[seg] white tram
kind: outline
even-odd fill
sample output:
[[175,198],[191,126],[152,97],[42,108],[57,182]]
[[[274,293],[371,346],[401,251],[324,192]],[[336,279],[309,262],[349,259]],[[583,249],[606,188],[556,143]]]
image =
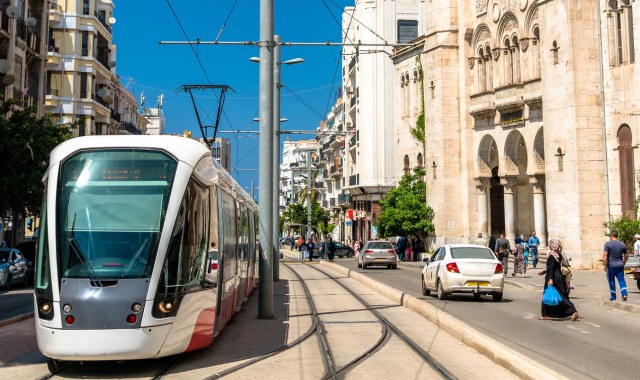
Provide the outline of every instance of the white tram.
[[168,136],[99,136],[75,138],[61,144],[51,154],[50,166],[44,177],[45,191],[36,262],[35,300],[37,341],[40,351],[47,357],[62,360],[123,360],[161,357],[207,347],[251,293],[257,278],[258,245],[256,240],[258,225],[257,206],[250,196],[213,160],[206,146],[188,138]]

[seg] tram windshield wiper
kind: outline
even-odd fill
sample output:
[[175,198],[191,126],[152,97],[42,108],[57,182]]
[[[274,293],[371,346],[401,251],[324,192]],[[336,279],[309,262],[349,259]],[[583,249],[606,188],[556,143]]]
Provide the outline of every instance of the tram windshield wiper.
[[104,287],[103,286],[95,272],[92,268],[81,249],[74,236],[75,231],[76,213],[74,213],[74,219],[72,224],[71,235],[69,238],[67,238],[70,248],[70,250],[74,252],[77,258],[85,269],[89,277],[91,282],[96,284],[100,287]]

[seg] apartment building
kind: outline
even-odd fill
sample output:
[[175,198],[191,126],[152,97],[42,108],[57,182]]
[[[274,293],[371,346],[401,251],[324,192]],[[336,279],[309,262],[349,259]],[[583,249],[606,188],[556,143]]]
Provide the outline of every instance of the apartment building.
[[44,108],[42,104],[45,92],[46,62],[46,46],[44,42],[46,38],[48,21],[47,16],[48,2],[40,0],[0,0],[0,93],[5,99],[14,98],[29,106],[36,106],[38,115],[44,115]]
[[110,133],[141,134],[144,127],[138,124],[139,118],[133,114],[135,99],[120,83],[115,71],[116,63],[116,48],[112,40],[112,29],[117,20],[113,17],[114,5],[113,0],[55,0],[49,2],[48,58],[47,65],[48,73],[46,87],[46,111],[54,116],[55,121],[62,123],[79,122],[79,127],[75,133],[79,136],[90,135],[102,135]]
[[[300,201],[300,193],[303,188],[309,189],[309,177],[313,181],[316,171],[312,164],[318,148],[318,142],[315,140],[307,140],[291,141],[287,138],[283,143],[282,160],[282,164],[280,164],[280,183],[279,206],[280,212],[286,210],[289,204],[301,202],[307,204],[304,200]],[[312,192],[317,193],[312,186]]]
[[[398,127],[394,115],[394,64],[390,56],[393,52],[392,47],[384,44],[408,43],[424,33],[426,18],[424,3],[409,0],[387,1],[356,1],[354,7],[346,7],[342,17],[343,43],[347,44],[343,50],[342,80],[344,87],[343,99],[345,118],[345,130],[354,134],[347,142],[344,164],[345,188],[350,196],[351,209],[355,209],[351,239],[366,240],[375,235],[375,220],[380,211],[379,201],[397,182]],[[359,47],[351,45],[358,42],[380,45]]]

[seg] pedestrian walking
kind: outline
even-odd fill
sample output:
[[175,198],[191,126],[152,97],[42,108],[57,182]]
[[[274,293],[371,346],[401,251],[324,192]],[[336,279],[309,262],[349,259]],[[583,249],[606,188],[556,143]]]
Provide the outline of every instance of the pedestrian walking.
[[575,307],[568,297],[568,291],[564,276],[561,270],[561,257],[562,249],[561,242],[556,239],[549,240],[549,250],[546,265],[546,270],[539,272],[538,275],[545,275],[545,279],[544,288],[546,293],[548,287],[554,286],[562,300],[555,306],[546,305],[543,301],[541,305],[541,315],[538,320],[547,320],[550,318],[565,318],[570,316],[572,321],[576,321],[579,315]]
[[489,248],[495,253],[497,252],[495,250],[497,238],[495,236],[491,235],[489,239],[489,243],[488,244]]
[[509,241],[506,238],[505,234],[501,233],[499,238],[497,239],[495,244],[494,251],[498,255],[498,260],[502,262],[503,268],[504,277],[506,277],[508,270],[508,259],[510,247]]
[[520,239],[518,239],[519,243],[515,246],[514,263],[514,271],[511,275],[515,278],[516,274],[522,274],[523,276],[526,272],[526,261],[525,257],[526,243],[523,242],[524,235],[521,235]]
[[415,261],[417,260],[417,256],[420,250],[420,246],[421,244],[419,239],[415,236],[414,236],[411,241],[411,249],[408,257],[408,261]]
[[524,234],[521,234],[520,237],[521,243],[519,243],[523,246],[524,264],[524,268],[525,274],[528,267],[529,259],[529,246]]
[[359,255],[361,246],[359,241],[357,240],[356,240],[353,246],[355,252],[355,256],[358,257]]
[[640,256],[640,234],[636,234],[634,237],[634,256],[635,258],[639,258]]
[[474,244],[483,246],[487,246],[488,243],[487,243],[486,239],[483,238],[483,234],[482,233],[478,233],[477,238],[474,243]]
[[610,297],[610,301],[616,301],[616,290],[615,279],[617,279],[623,301],[627,301],[627,293],[626,282],[624,276],[624,266],[629,256],[627,248],[625,244],[618,240],[618,233],[616,230],[612,230],[610,234],[610,240],[605,243],[602,259],[609,284],[611,296]]
[[335,243],[334,243],[332,238],[330,237],[329,237],[327,242],[328,248],[327,246],[328,251],[327,254],[328,260],[332,262],[334,260],[334,256],[336,248]]
[[406,257],[406,254],[407,240],[405,237],[401,236],[397,239],[396,245],[400,261],[405,261]]
[[540,240],[539,239],[536,235],[536,231],[533,231],[531,236],[528,241],[529,249],[531,256],[532,260],[533,268],[536,269],[538,261],[538,248],[540,244]]
[[313,260],[313,253],[315,248],[315,244],[313,240],[310,237],[306,245],[306,249],[308,257],[309,262],[312,262]]

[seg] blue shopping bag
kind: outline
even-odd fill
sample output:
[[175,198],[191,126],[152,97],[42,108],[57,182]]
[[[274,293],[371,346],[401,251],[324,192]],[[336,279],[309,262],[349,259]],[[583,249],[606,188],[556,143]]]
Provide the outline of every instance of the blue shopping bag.
[[551,286],[548,286],[544,292],[542,301],[544,305],[552,306],[556,306],[562,301],[562,297],[554,286],[550,285]]

